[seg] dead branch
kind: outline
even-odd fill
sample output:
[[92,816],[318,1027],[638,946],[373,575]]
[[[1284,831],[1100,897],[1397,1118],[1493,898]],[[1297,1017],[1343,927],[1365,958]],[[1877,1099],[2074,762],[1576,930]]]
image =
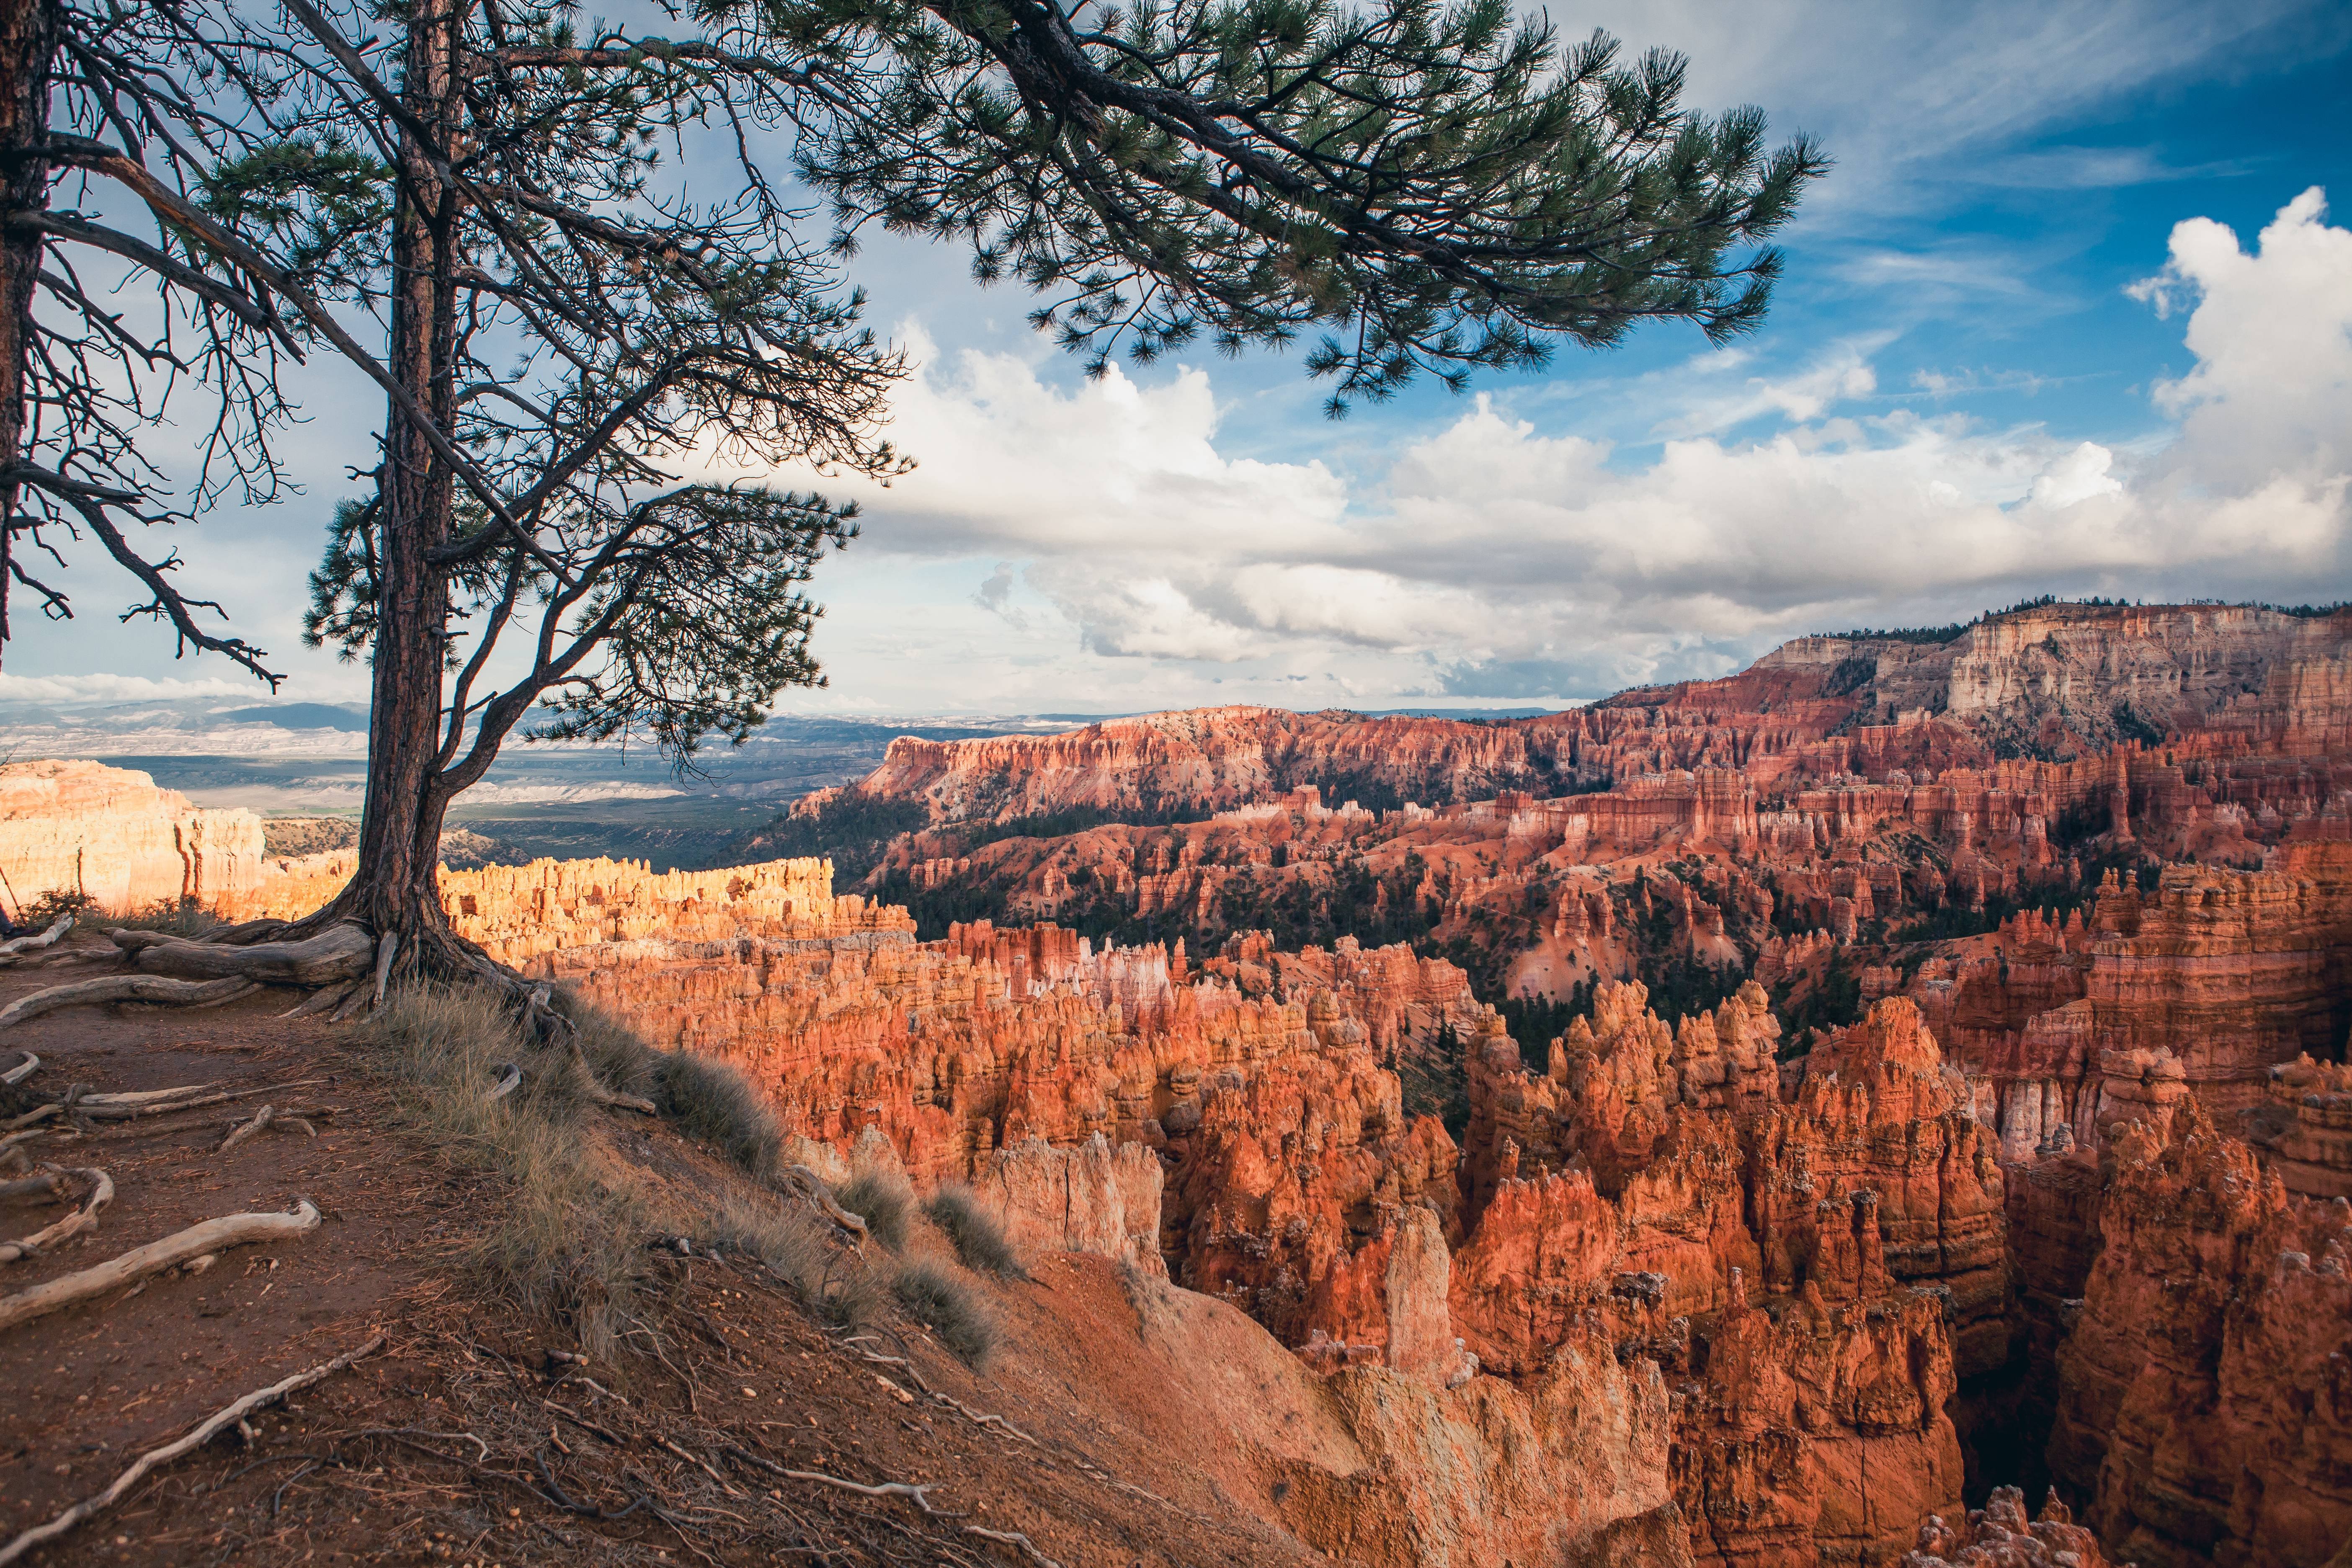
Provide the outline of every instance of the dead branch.
[[551,1006],[551,986],[541,984],[528,994],[524,1003],[525,1025],[530,1031],[541,1038],[560,1037],[565,1043],[579,1090],[593,1102],[608,1108],[626,1110],[647,1115],[658,1115],[658,1109],[651,1100],[606,1087],[597,1077],[582,1047],[577,1030]]
[[38,1069],[41,1060],[37,1055],[27,1050],[16,1053],[23,1058],[20,1062],[0,1072],[0,1086],[15,1086],[26,1080]]
[[72,1506],[46,1523],[26,1530],[0,1549],[0,1568],[21,1558],[29,1550],[65,1535],[89,1518],[120,1501],[150,1472],[203,1446],[220,1431],[244,1422],[252,1413],[318,1383],[382,1348],[386,1339],[381,1332],[356,1350],[243,1397],[217,1412],[181,1438],[141,1456],[106,1490]]
[[964,1532],[1003,1544],[1017,1546],[1026,1558],[1045,1568],[1062,1568],[1058,1563],[1037,1549],[1024,1533],[1016,1532],[1000,1532],[971,1525],[965,1525]]
[[320,1225],[320,1211],[307,1198],[298,1198],[291,1213],[241,1213],[205,1221],[101,1264],[0,1299],[0,1331],[86,1300],[112,1291],[143,1278],[201,1256],[235,1247],[287,1238],[306,1233]]
[[244,1142],[257,1135],[270,1126],[276,1115],[274,1106],[265,1103],[250,1120],[233,1124],[222,1142],[215,1149],[215,1155],[224,1154]]
[[331,1023],[341,1024],[357,1016],[370,1001],[370,989],[364,982],[354,980],[345,990],[341,1003],[329,1018]]
[[344,999],[354,983],[346,982],[320,990],[288,1011],[276,1016],[281,1020],[307,1016],[327,1010]]
[[[175,1089],[99,1094],[82,1093],[83,1085],[73,1085],[61,1100],[39,1106],[0,1127],[1,1131],[29,1127],[58,1116],[79,1121],[122,1121],[174,1114],[272,1091],[269,1086],[233,1091],[219,1090],[208,1086],[186,1086]],[[321,1080],[312,1079],[275,1087],[286,1089],[307,1086]]]
[[151,931],[120,930],[109,932],[117,946],[133,954],[133,962],[142,972],[205,980],[236,977],[264,983],[311,986],[352,980],[365,974],[377,945],[358,925],[341,921],[313,936],[298,942],[257,942],[240,947],[190,941]]
[[49,987],[22,997],[0,1011],[0,1029],[67,1007],[121,1002],[144,1002],[186,1005],[232,999],[253,987],[253,981],[236,976],[201,983],[144,974],[103,977]]
[[20,953],[51,947],[74,926],[75,919],[71,914],[61,916],[42,932],[0,942],[0,957],[13,957]]
[[[18,1241],[0,1242],[0,1264],[41,1255],[44,1250],[73,1237],[96,1228],[98,1215],[112,1200],[115,1189],[109,1174],[97,1168],[79,1168],[63,1173],[89,1179],[92,1189],[80,1208],[36,1234]],[[0,1299],[0,1312],[5,1310],[5,1301],[16,1298]],[[5,1327],[6,1320],[0,1318],[0,1327]]]
[[498,1081],[485,1096],[486,1101],[496,1101],[513,1092],[520,1085],[522,1079],[522,1070],[519,1064],[508,1063],[501,1066]]
[[904,1498],[913,1501],[927,1516],[953,1519],[966,1518],[966,1514],[939,1510],[930,1504],[927,1493],[936,1483],[918,1484],[890,1481],[870,1486],[820,1472],[788,1469],[735,1446],[730,1444],[719,1450],[727,1456],[778,1476],[807,1483],[824,1485],[871,1498]]
[[843,1207],[833,1198],[829,1186],[810,1168],[802,1164],[784,1166],[782,1175],[838,1227],[854,1235],[860,1245],[867,1238],[868,1229],[865,1218]]

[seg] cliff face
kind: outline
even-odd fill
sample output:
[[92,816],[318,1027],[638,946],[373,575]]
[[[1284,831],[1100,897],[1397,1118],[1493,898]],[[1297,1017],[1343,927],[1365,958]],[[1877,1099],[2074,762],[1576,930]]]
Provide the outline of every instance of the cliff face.
[[244,896],[262,875],[263,847],[261,821],[247,810],[199,810],[179,793],[157,788],[149,774],[86,762],[34,762],[0,765],[0,867],[19,900],[29,904],[48,892],[86,895],[110,913],[129,913],[153,904],[192,899],[210,905]]
[[[1486,1044],[1471,1077],[1470,1189],[1486,1199],[1455,1263],[1453,1318],[1482,1365],[1525,1375],[1591,1318],[1610,1323],[1622,1351],[1658,1357],[1675,1387],[1673,1476],[1700,1562],[1747,1563],[1885,1561],[1908,1541],[1922,1515],[1958,1502],[1961,1455],[1946,1407],[1961,1366],[1995,1366],[2007,1356],[2003,1188],[1990,1141],[1967,1112],[1965,1089],[1907,1003],[1892,1000],[1811,1054],[1786,1094],[1771,1051],[1779,1030],[1754,984],[1722,1008],[1672,1029],[1644,1009],[1639,985],[1603,987],[1591,1026],[1579,1019],[1539,1076],[1521,1069],[1508,1041]],[[1874,1485],[1859,1491],[1844,1479],[1866,1472]]]
[[2221,1135],[2197,1100],[2183,1095],[2167,1115],[2137,1119],[2116,1138],[2101,1223],[2104,1247],[2089,1275],[2078,1324],[2057,1353],[2062,1388],[2050,1461],[2058,1478],[2092,1500],[2084,1519],[2122,1556],[2156,1568],[2203,1563],[2318,1568],[2336,1561],[2352,1529],[2352,1205],[2294,1197],[2242,1142]]

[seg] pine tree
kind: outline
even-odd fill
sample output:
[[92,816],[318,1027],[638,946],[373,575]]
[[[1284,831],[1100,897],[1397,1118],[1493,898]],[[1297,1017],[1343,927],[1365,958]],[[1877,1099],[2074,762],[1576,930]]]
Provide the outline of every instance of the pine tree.
[[[1099,372],[1115,352],[1146,362],[1203,335],[1228,354],[1319,333],[1306,367],[1331,383],[1333,414],[1431,373],[1457,387],[1477,369],[1542,364],[1556,339],[1606,345],[1644,320],[1690,320],[1718,341],[1759,321],[1780,258],[1765,244],[1824,163],[1802,138],[1773,152],[1752,110],[1707,120],[1681,107],[1682,62],[1664,54],[1625,64],[1603,37],[1568,50],[1496,0],[1450,7],[1398,0],[1360,11],[1310,0],[1061,6],[1047,0],[713,0],[667,13],[679,39],[511,0],[419,0],[362,12],[289,0],[282,30],[173,24],[195,42],[145,47],[150,93],[194,61],[210,72],[188,101],[207,139],[164,152],[142,125],[105,123],[74,168],[101,168],[143,201],[187,257],[157,275],[201,301],[220,331],[347,359],[386,395],[380,459],[333,520],[307,632],[373,664],[372,748],[357,878],[309,927],[350,920],[397,942],[401,963],[511,982],[448,930],[434,881],[442,817],[512,734],[646,739],[680,762],[712,736],[740,742],[782,688],[817,680],[805,584],[820,556],[855,533],[854,510],[816,495],[692,479],[716,457],[749,470],[795,463],[887,479],[907,464],[879,435],[900,362],[865,330],[841,270],[869,224],[968,245],[982,279],[1015,279],[1043,297],[1034,319]],[[94,18],[44,0],[5,0],[51,18],[52,42],[0,28],[0,53],[57,62]],[[808,192],[832,205],[829,226],[795,205]]]

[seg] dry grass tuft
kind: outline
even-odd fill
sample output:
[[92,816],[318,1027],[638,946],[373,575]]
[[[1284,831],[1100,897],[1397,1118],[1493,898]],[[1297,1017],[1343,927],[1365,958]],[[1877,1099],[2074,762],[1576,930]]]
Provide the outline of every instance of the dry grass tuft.
[[900,1266],[893,1283],[893,1293],[908,1313],[931,1330],[948,1348],[975,1370],[982,1369],[995,1350],[999,1334],[993,1318],[976,1289],[947,1269],[927,1261],[911,1261]]
[[864,1329],[879,1320],[883,1295],[862,1262],[834,1242],[828,1229],[790,1199],[767,1199],[755,1201],[730,1198],[700,1226],[698,1241],[715,1249],[753,1255],[791,1289],[812,1317],[828,1327],[845,1330]]
[[783,1136],[763,1096],[739,1071],[728,1064],[686,1052],[663,1051],[646,1045],[609,1013],[572,997],[560,1004],[580,1035],[583,1053],[600,1079],[614,1089],[647,1098],[683,1132],[712,1147],[750,1175],[763,1181],[774,1173],[780,1162]]
[[924,1204],[923,1212],[949,1238],[961,1262],[969,1268],[1007,1279],[1027,1279],[1026,1269],[999,1225],[982,1207],[977,1194],[966,1185],[943,1186]]
[[72,914],[79,927],[100,930],[117,928],[145,929],[184,937],[199,937],[223,924],[218,918],[192,899],[160,900],[123,915],[111,914],[87,893],[55,889],[41,895],[21,909],[17,923],[28,930],[43,930],[62,915]]
[[[402,986],[364,1023],[362,1038],[378,1048],[381,1068],[402,1089],[401,1104],[413,1126],[461,1168],[492,1178],[496,1221],[467,1248],[463,1263],[480,1283],[538,1314],[569,1323],[590,1355],[608,1360],[634,1312],[647,1274],[642,1239],[651,1222],[635,1194],[608,1187],[586,1161],[586,1108],[560,1054],[527,1048],[512,1017],[494,994],[484,988]],[[523,1087],[499,1101],[485,1102],[484,1094],[505,1061],[523,1064]]]
[[894,1253],[903,1250],[907,1236],[908,1220],[913,1195],[902,1176],[867,1167],[855,1173],[849,1181],[835,1188],[833,1195],[841,1206],[866,1220],[870,1234]]

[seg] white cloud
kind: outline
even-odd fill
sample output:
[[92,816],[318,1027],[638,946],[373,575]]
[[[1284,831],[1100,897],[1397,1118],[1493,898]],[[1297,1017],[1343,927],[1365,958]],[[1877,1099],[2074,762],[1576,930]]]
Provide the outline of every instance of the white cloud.
[[[1876,397],[1869,340],[1838,345],[1788,378],[1687,378],[1689,409],[1653,459],[1628,463],[1605,442],[1544,431],[1482,399],[1449,425],[1405,447],[1356,495],[1321,464],[1267,464],[1222,457],[1210,378],[1194,369],[1147,386],[1118,377],[1073,394],[1052,390],[1018,360],[969,354],[904,402],[903,428],[940,477],[881,500],[872,538],[888,550],[999,561],[975,607],[1004,612],[1020,583],[1052,605],[1084,650],[1162,668],[1162,694],[1221,670],[1266,695],[1303,675],[1396,692],[1413,678],[1480,696],[1573,696],[1660,674],[1712,673],[1779,637],[1846,619],[1888,625],[1906,605],[1941,617],[2041,590],[2310,596],[2345,558],[2352,406],[2352,233],[2328,226],[2315,191],[2286,206],[2249,252],[2221,225],[2195,218],[2174,230],[2169,266],[2139,292],[2192,309],[2184,331],[2194,367],[2155,395],[2179,433],[2152,453],[1887,405]],[[1732,440],[1724,432],[1761,416],[1781,426],[1765,439]],[[1082,661],[1066,651],[1055,661],[1074,682]],[[1019,626],[1034,645],[1054,616]]]
[[58,703],[79,703],[211,697],[253,698],[257,687],[249,679],[236,681],[217,678],[186,679],[101,673],[32,676],[0,673],[0,700],[21,700]]

